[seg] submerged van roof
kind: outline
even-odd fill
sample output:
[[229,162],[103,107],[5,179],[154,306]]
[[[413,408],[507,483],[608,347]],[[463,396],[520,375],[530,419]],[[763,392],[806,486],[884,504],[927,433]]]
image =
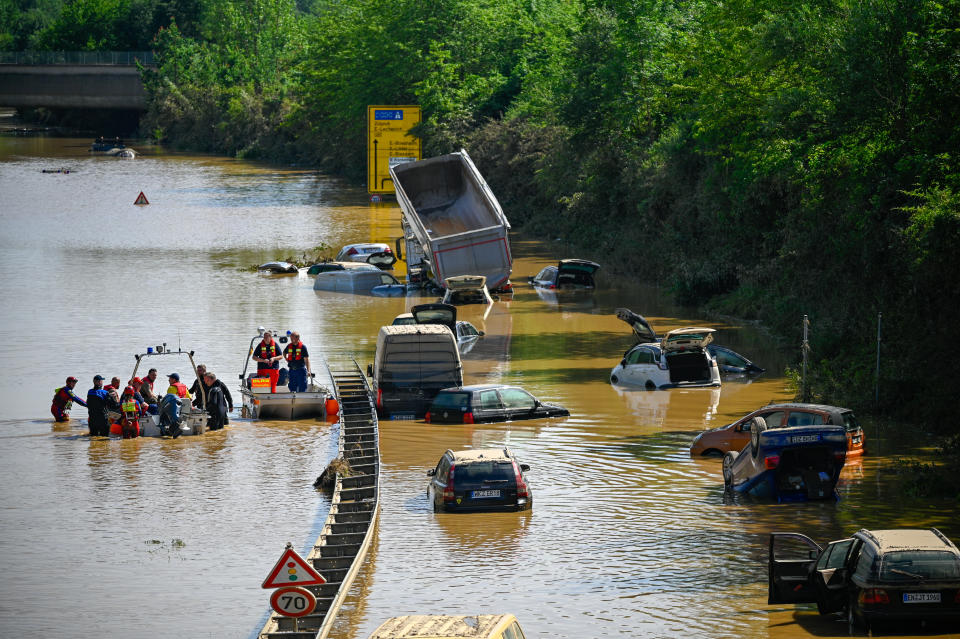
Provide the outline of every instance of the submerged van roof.
[[445,326],[437,324],[415,324],[413,325],[389,325],[380,327],[380,337],[411,335],[439,335],[454,336],[449,328]]
[[438,639],[475,638],[484,639],[494,636],[494,632],[506,627],[516,619],[512,614],[482,614],[480,615],[411,615],[394,617],[384,622],[367,639]]

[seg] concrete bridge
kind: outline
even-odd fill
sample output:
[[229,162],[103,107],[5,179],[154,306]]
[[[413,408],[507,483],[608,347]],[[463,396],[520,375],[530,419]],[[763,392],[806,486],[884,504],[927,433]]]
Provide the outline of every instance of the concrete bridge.
[[0,107],[29,107],[140,110],[146,110],[146,95],[136,64],[151,66],[153,62],[153,52],[0,52]]

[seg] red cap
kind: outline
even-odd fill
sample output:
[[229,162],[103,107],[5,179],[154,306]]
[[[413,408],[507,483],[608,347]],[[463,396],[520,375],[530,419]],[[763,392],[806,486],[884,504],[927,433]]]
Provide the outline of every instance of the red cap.
[[78,379],[72,376],[69,376],[66,380],[67,383],[73,382],[77,382],[78,380]]
[[134,392],[134,390],[132,386],[126,386],[123,392],[123,394],[128,394],[132,395]]
[[132,384],[142,384],[143,382],[143,380],[142,379],[138,377],[134,377],[131,381]]

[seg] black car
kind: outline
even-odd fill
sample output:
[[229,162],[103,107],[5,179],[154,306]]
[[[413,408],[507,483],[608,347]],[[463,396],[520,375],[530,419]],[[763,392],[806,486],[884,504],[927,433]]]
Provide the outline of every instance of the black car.
[[851,631],[889,620],[941,621],[960,629],[960,550],[936,528],[926,529],[860,530],[850,538],[832,542],[823,548],[806,536],[796,533],[772,533],[769,541],[768,604],[816,603],[821,614],[845,611]]
[[429,423],[477,423],[539,418],[557,416],[569,416],[569,411],[563,407],[542,403],[521,387],[503,385],[475,385],[443,389],[436,395],[424,419]]
[[447,450],[435,468],[426,472],[432,478],[428,488],[428,496],[435,512],[444,511],[474,512],[479,511],[522,511],[532,507],[532,497],[529,484],[524,474],[530,466],[520,463],[506,447],[457,451]]
[[580,259],[565,259],[559,261],[558,266],[548,266],[544,268],[534,277],[529,278],[530,283],[537,287],[548,289],[591,289],[595,287],[594,275],[601,265],[591,261]]

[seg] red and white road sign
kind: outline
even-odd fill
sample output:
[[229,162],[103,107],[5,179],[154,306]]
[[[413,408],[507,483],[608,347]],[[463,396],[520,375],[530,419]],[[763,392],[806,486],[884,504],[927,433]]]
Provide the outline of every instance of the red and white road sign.
[[294,617],[301,617],[311,613],[315,609],[317,601],[314,595],[308,590],[302,587],[286,586],[275,591],[272,595],[270,601],[272,608],[278,613],[285,616]]
[[326,583],[325,579],[292,548],[288,547],[263,583],[261,587],[265,589],[292,586],[319,585]]

